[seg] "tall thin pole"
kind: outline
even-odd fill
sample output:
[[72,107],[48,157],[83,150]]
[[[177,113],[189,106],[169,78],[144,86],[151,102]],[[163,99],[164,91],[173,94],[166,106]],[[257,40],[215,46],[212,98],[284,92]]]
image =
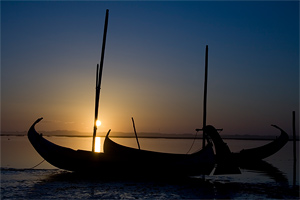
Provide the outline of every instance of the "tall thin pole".
[[107,31],[108,21],[109,10],[107,8],[106,12],[105,21],[103,38],[101,55],[100,64],[100,71],[99,69],[99,65],[97,65],[96,84],[96,90],[95,109],[95,113],[94,128],[93,135],[92,148],[92,152],[96,151],[95,150],[95,140],[97,129],[97,125],[96,123],[98,119],[98,112],[99,106],[100,92],[102,75],[103,65],[104,60],[104,56],[106,40]]
[[296,153],[296,126],[295,111],[293,111],[293,186],[297,185],[296,184],[296,156],[297,158]]
[[138,145],[139,150],[140,150],[140,146],[137,135],[134,121],[133,117],[132,116],[132,121],[135,135],[136,136],[136,140]]
[[[204,92],[203,109],[203,129],[206,125],[207,102],[207,90],[208,68],[208,45],[206,45],[205,62],[205,75],[204,88]],[[205,145],[205,141],[206,137],[205,136],[205,132],[203,131],[203,148]]]
[[99,100],[98,102],[99,96],[98,90],[99,84],[99,64],[97,64],[96,80],[96,88],[95,103],[95,112],[94,127],[93,133],[92,148],[92,152],[94,152],[95,148],[95,139],[96,135],[97,127],[96,123],[98,115],[98,110]]

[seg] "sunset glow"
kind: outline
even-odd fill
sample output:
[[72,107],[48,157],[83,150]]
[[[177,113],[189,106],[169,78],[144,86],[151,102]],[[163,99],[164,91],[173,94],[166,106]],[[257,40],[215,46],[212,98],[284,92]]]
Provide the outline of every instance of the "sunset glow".
[[140,132],[187,133],[193,134],[196,128],[202,128],[205,45],[209,47],[208,64],[207,123],[224,129],[224,133],[239,134],[272,134],[274,129],[268,125],[275,123],[287,130],[290,126],[290,115],[293,110],[299,110],[299,1],[293,1],[219,1],[162,1],[147,1],[143,2],[127,1],[122,2],[98,1],[63,2],[25,1],[2,1],[1,6],[1,50],[2,54],[1,71],[1,130],[6,131],[26,131],[35,119],[42,116],[46,119],[41,124],[41,129],[48,131],[64,130],[80,132],[87,135],[91,128],[96,125],[94,120],[95,100],[95,81],[96,66],[100,59],[105,13],[106,8],[110,10],[99,106],[99,115],[104,122],[97,132],[103,132],[110,128],[119,132],[132,132],[131,116],[138,120],[138,128]]
[[101,138],[100,137],[96,137],[95,140],[95,152],[100,152],[101,150]]

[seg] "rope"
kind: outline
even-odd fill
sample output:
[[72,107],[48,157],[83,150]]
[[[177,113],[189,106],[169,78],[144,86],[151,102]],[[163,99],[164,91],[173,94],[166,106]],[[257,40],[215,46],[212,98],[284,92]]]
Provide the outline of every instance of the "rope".
[[28,169],[33,169],[41,164],[45,161],[45,159],[39,163],[31,168]]
[[[190,148],[187,152],[186,154],[188,154],[192,148],[195,142],[197,135],[198,131],[196,131],[196,134],[192,144]],[[211,139],[208,137],[207,140],[209,143],[212,143]],[[218,133],[221,134],[219,133],[223,130],[221,128],[221,131],[220,129]]]
[[195,142],[197,135],[198,131],[196,131],[196,134],[194,139],[190,148],[187,152],[186,154],[188,154],[192,148]]

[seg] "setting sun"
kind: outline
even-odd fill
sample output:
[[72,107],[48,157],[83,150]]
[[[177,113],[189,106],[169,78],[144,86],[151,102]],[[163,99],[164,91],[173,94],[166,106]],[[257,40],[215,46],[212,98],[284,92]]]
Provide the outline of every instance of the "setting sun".
[[99,119],[98,121],[97,119],[96,124],[97,127],[101,125],[101,121]]
[[100,152],[100,151],[101,147],[100,149],[101,145],[101,138],[100,137],[96,137],[95,140],[95,152]]

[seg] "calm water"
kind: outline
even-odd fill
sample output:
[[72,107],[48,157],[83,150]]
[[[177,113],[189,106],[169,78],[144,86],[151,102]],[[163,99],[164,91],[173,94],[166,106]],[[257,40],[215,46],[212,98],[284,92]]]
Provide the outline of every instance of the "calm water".
[[[243,199],[247,198],[254,199],[260,198],[277,199],[299,199],[299,165],[297,162],[297,167],[296,188],[293,187],[293,165],[292,142],[288,142],[285,147],[275,154],[267,159],[263,169],[256,170],[250,169],[241,169],[242,175],[227,175],[217,176],[211,175],[203,177],[195,177],[178,179],[175,173],[173,178],[149,179],[138,178],[126,179],[127,180],[115,178],[109,179],[98,177],[82,177],[76,174],[55,168],[46,161],[34,168],[32,168],[43,160],[36,152],[28,140],[26,136],[1,136],[1,199],[30,199],[57,199],[62,198],[69,199],[87,199],[91,198],[102,199],[123,198],[128,199],[135,198],[158,199],[181,199],[183,198],[194,199],[204,198],[209,199],[227,198]],[[142,137],[139,141],[142,149],[174,153],[186,153],[189,149],[194,140],[188,139],[144,139]],[[92,137],[45,137],[56,144],[75,149],[91,150]],[[270,141],[248,140],[225,140],[233,153],[243,149],[257,147],[267,143]],[[126,146],[137,147],[135,138],[111,138],[115,141]],[[197,140],[190,152],[198,150],[202,143],[202,140]],[[100,152],[103,144],[104,138],[100,138]],[[297,142],[297,152],[299,152],[299,142]]]

